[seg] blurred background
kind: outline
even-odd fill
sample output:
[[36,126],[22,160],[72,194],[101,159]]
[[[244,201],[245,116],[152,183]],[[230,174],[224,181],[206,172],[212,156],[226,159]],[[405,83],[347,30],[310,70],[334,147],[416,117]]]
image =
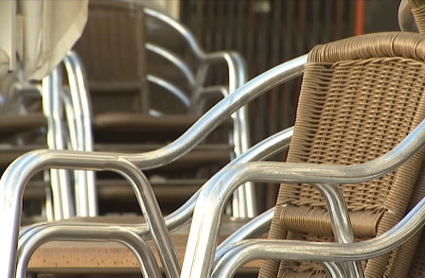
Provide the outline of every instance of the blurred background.
[[[177,101],[175,95],[167,91],[172,83],[191,102],[196,85],[189,84],[180,70],[152,49],[165,49],[186,63],[194,79],[200,71],[202,62],[197,59],[183,36],[164,22],[153,16],[143,15],[143,6],[164,13],[178,21],[177,25],[190,31],[201,48],[207,53],[222,51],[237,51],[247,60],[248,80],[275,66],[306,53],[315,45],[366,33],[399,30],[397,19],[399,0],[125,0],[121,1],[105,0],[90,0],[88,22],[81,37],[72,49],[80,56],[88,77],[87,83],[94,116],[92,125],[94,140],[94,149],[98,151],[143,152],[158,148],[173,141],[191,126],[208,108],[220,99],[213,99],[199,111],[193,111]],[[165,212],[170,212],[182,204],[208,179],[237,155],[229,138],[232,121],[228,123],[210,137],[183,161],[158,170],[145,171]],[[293,125],[301,79],[296,79],[278,87],[251,102],[248,107],[251,146],[277,132]],[[100,215],[117,212],[140,213],[138,205],[131,189],[121,177],[110,173],[97,173]],[[278,185],[255,186],[259,212],[275,205]],[[213,65],[203,88],[229,84],[227,68],[221,64]],[[45,143],[46,131],[37,129],[38,141],[33,141],[34,136],[17,145]],[[8,91],[15,77],[11,75],[0,84],[1,95]],[[36,205],[46,194],[42,187],[35,188],[38,194],[28,194],[27,199],[36,199]],[[40,112],[42,106],[40,100],[31,100],[27,105],[30,112]],[[4,162],[5,166],[22,153],[17,152]],[[285,153],[275,156],[271,160],[284,161]],[[158,111],[171,117],[163,119]],[[69,78],[64,75],[64,89]]]

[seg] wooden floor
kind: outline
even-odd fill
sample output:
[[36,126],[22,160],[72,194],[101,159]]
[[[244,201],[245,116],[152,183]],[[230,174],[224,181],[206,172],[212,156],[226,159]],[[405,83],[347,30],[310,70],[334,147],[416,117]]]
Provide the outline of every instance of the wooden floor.
[[[43,245],[35,251],[29,263],[28,272],[43,274],[122,274],[140,273],[138,262],[132,252],[124,246],[118,243],[110,242],[51,242]],[[179,258],[181,262],[184,256],[187,240],[187,236],[189,228],[187,226],[172,233],[172,240]],[[131,217],[105,217],[91,218],[89,222],[96,222],[120,224],[128,224],[143,223],[144,221],[142,217],[129,216]],[[224,218],[219,240],[220,242],[243,225],[246,221],[236,220],[227,217]],[[261,261],[253,261],[246,265],[242,271],[247,274],[257,272],[260,265]],[[151,239],[148,243],[152,249],[160,266],[161,264],[158,254]],[[87,222],[89,219],[78,218],[72,219]]]

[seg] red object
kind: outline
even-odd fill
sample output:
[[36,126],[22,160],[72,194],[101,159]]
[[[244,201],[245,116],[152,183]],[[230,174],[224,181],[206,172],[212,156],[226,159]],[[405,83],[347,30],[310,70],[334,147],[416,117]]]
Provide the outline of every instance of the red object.
[[362,35],[364,32],[364,0],[356,0],[355,5],[355,22],[354,26],[355,30],[354,31],[354,35]]

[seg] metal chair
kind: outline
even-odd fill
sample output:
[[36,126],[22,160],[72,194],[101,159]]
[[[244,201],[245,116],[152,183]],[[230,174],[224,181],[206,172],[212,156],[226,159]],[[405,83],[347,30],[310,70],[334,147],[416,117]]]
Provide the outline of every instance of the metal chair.
[[[208,277],[211,273],[216,242],[216,230],[224,204],[213,200],[225,200],[239,184],[248,181],[287,182],[282,185],[275,214],[269,234],[271,245],[284,237],[298,242],[282,241],[281,246],[287,243],[295,249],[288,255],[273,248],[274,258],[280,255],[282,259],[314,261],[315,254],[308,247],[302,247],[300,240],[313,241],[329,240],[334,235],[338,248],[342,249],[347,245],[346,256],[335,261],[349,261],[351,242],[356,238],[374,238],[369,243],[379,242],[395,231],[385,233],[399,222],[407,211],[411,194],[420,172],[424,153],[423,149],[405,164],[400,166],[423,146],[416,140],[424,125],[414,129],[422,120],[425,112],[421,86],[423,77],[420,73],[423,65],[424,36],[404,33],[383,33],[352,38],[313,48],[306,64],[297,117],[287,163],[256,163],[236,166],[220,175],[213,177],[203,189],[197,201],[181,277]],[[386,247],[386,252],[373,253],[380,258],[369,260],[365,267],[365,275],[374,277],[386,274],[404,277],[410,264],[409,258],[397,259],[404,252],[387,253],[400,244]],[[323,275],[318,265],[307,262],[282,264],[278,262],[266,262],[260,273],[265,278],[280,275]],[[339,266],[348,276],[361,276],[363,268],[355,263],[344,263]],[[266,78],[280,68],[276,68],[256,82],[269,88],[274,84],[274,79]],[[270,258],[270,252],[261,253],[260,247],[257,254],[245,250],[243,256],[254,258]],[[231,261],[230,254],[219,262],[224,265]],[[304,246],[328,247],[333,245],[309,245]],[[328,251],[329,256],[344,256]],[[362,123],[367,130],[359,133]],[[396,116],[411,112],[413,116]],[[391,122],[395,133],[389,133]],[[380,135],[381,125],[387,127]],[[368,82],[369,78],[377,78],[375,82]],[[344,209],[346,201],[349,210]],[[409,138],[402,139],[410,132]],[[403,125],[396,124],[401,119]],[[411,81],[410,75],[417,79]],[[369,253],[363,248],[363,254]],[[410,69],[414,74],[407,74]],[[418,188],[424,187],[419,182]],[[388,77],[377,77],[381,74]],[[396,171],[385,176],[399,167]]]
[[[11,144],[4,147],[4,154],[0,163],[4,168],[16,158],[29,151],[42,148],[61,149],[66,149],[65,143],[66,139],[65,137],[66,127],[63,125],[65,120],[62,115],[62,76],[61,67],[57,67],[51,74],[43,79],[41,83],[31,82],[25,82],[14,79],[10,81],[9,89],[4,96],[5,100],[3,104],[2,114],[2,128],[4,137],[18,136],[10,142]],[[56,219],[68,218],[75,215],[73,201],[68,174],[62,170],[51,170],[48,176],[48,181],[43,182],[39,181],[32,182],[31,191],[26,195],[26,199],[30,200],[37,198],[39,189],[41,189],[41,195],[44,195],[42,199],[52,206],[52,213],[47,213],[47,218],[51,220]],[[34,111],[27,111],[24,103],[34,103],[41,102],[41,108]],[[52,205],[49,197],[49,192],[45,193],[45,189],[50,190],[53,198]],[[73,111],[75,107],[73,103],[70,107]],[[40,140],[40,133],[45,139]],[[30,134],[35,132],[35,136]]]
[[[112,161],[120,161],[125,160],[130,162],[142,169],[147,169],[164,165],[176,160],[200,142],[216,127],[228,117],[249,101],[267,91],[268,87],[263,86],[257,79],[233,93],[233,97],[224,99],[210,110],[195,123],[192,127],[176,140],[163,148],[142,154],[124,154],[96,152],[92,153],[64,151],[54,151],[50,150],[31,152],[17,159],[4,174],[0,183],[4,194],[0,202],[1,212],[0,217],[1,229],[5,232],[1,242],[4,246],[2,255],[0,254],[2,266],[0,267],[1,275],[5,277],[13,276],[16,259],[16,247],[18,236],[19,221],[21,217],[22,205],[21,207],[22,194],[29,178],[42,169],[55,168],[90,170],[122,169],[116,165],[111,164]],[[166,217],[166,225],[170,231],[189,221],[197,195],[195,195],[181,209]],[[305,57],[281,66],[279,74],[272,77],[273,82],[281,83],[301,73]],[[148,227],[140,225],[139,234],[149,234]],[[260,152],[255,155],[261,158],[261,150],[256,150]]]
[[[131,147],[138,151],[143,151],[141,141],[156,142],[160,137],[168,141],[179,135],[197,120],[202,112],[208,99],[226,96],[246,82],[246,68],[243,60],[237,53],[231,52],[206,53],[202,51],[189,31],[179,23],[158,11],[144,7],[138,3],[125,1],[91,1],[89,5],[89,20],[84,34],[75,47],[87,69],[87,79],[93,105],[93,124],[94,136],[99,144],[93,149],[123,152],[135,152],[130,149],[122,149],[123,145],[119,146],[108,145],[111,140],[137,142],[137,146]],[[198,152],[205,159],[209,156],[225,152],[228,157],[238,156],[249,148],[249,134],[245,108],[233,115],[233,130],[227,145],[230,150],[219,148]],[[233,202],[234,216],[256,216],[256,208],[252,184],[247,184],[246,188],[242,188]],[[211,65],[225,63],[229,69],[229,86],[205,86]],[[96,197],[88,194],[82,189],[78,198],[90,207],[78,208],[79,215],[96,215]],[[187,62],[170,49],[170,45],[184,50],[183,57],[191,56]],[[169,97],[169,102],[174,104],[169,113],[170,107],[155,107],[154,103],[164,103],[163,99]],[[158,30],[165,30],[166,37],[158,36]],[[175,38],[178,42],[176,47],[170,37]],[[166,90],[166,94],[157,93],[159,89]],[[155,71],[146,71],[160,64]],[[96,192],[92,183],[90,192]],[[119,136],[114,135],[119,129]],[[114,181],[117,185],[123,182]],[[105,142],[99,142],[100,137]],[[213,145],[204,147],[212,148]]]
[[[25,272],[27,263],[32,252],[42,243],[58,239],[58,237],[53,237],[50,233],[44,231],[59,229],[59,234],[62,229],[66,230],[67,236],[62,238],[64,240],[78,240],[85,236],[77,231],[81,228],[89,228],[93,231],[97,231],[98,228],[102,230],[106,230],[113,224],[105,224],[81,222],[75,220],[69,223],[63,222],[54,222],[40,223],[27,227],[20,232],[19,237],[19,252],[21,255],[18,260],[18,269],[22,276]],[[233,165],[250,161],[263,160],[288,147],[289,139],[293,133],[293,129],[290,128],[262,141],[234,160],[221,171],[224,171]],[[174,231],[184,226],[189,223],[192,215],[196,200],[199,195],[200,190],[197,191],[186,204],[173,213],[165,217],[165,221],[167,228],[170,232]],[[119,226],[130,230],[135,233],[143,240],[147,240],[152,238],[152,234],[148,225],[144,223],[135,225],[121,225]],[[135,191],[136,195],[141,193],[139,191]],[[96,236],[92,234],[89,240]],[[148,214],[146,218],[150,218]],[[28,241],[29,237],[32,241]]]
[[[233,246],[225,245],[219,249],[214,275],[231,275],[236,268],[248,260],[258,258],[282,258],[300,260],[325,260],[328,270],[335,274],[346,274],[348,269],[355,270],[356,264],[353,268],[328,262],[334,260],[340,262],[355,260],[363,260],[382,255],[399,246],[422,227],[425,211],[425,199],[416,205],[406,217],[397,225],[376,238],[368,240],[363,243],[351,243],[351,231],[348,219],[348,212],[344,213],[344,202],[337,198],[342,196],[336,188],[327,184],[362,182],[382,176],[394,170],[419,151],[425,143],[425,123],[421,122],[401,143],[396,142],[393,149],[383,156],[363,164],[348,166],[261,162],[249,164],[237,164],[226,168],[211,179],[194,199],[198,198],[186,257],[183,267],[182,277],[207,277],[213,268],[214,253],[219,220],[226,200],[239,185],[249,180],[275,182],[284,180],[288,182],[306,182],[317,184],[325,194],[325,198],[329,204],[335,205],[328,208],[333,212],[332,224],[346,229],[335,229],[334,232],[344,237],[341,243],[319,243],[270,240],[238,243]],[[2,207],[11,208],[1,213],[2,227],[17,227],[15,217],[19,217],[19,197],[14,190],[24,188],[26,178],[39,168],[42,160],[42,167],[86,167],[101,169],[107,158],[114,160],[128,158],[139,165],[153,162],[138,160],[141,156],[120,156],[112,157],[97,153],[59,152],[47,151],[42,153],[28,155],[17,160],[2,179],[1,184],[13,204],[2,203]],[[303,56],[273,69],[252,80],[234,93],[235,97],[225,99],[207,113],[184,135],[166,149],[173,150],[174,146],[188,138],[189,143],[203,140],[197,136],[206,136],[205,132],[218,124],[220,118],[230,114],[248,101],[265,92],[271,87],[277,85],[301,74],[304,69],[307,57]],[[252,229],[243,229],[236,235],[227,241],[227,244],[263,232],[267,223],[271,218],[272,212],[268,212],[250,224]],[[13,244],[16,235],[13,231],[6,234],[4,244],[12,243],[7,255],[14,253]],[[289,130],[285,137],[276,137],[281,147],[286,146],[293,130]],[[169,229],[183,218],[168,218],[166,222]],[[8,269],[8,265],[14,261],[14,256],[1,256],[10,260],[1,269]],[[148,158],[158,159],[159,151],[144,155]],[[259,158],[265,149],[257,147],[255,157]],[[33,169],[22,167],[27,160],[32,161]],[[406,36],[411,39],[412,34],[396,34],[395,38]],[[403,50],[402,43],[396,40],[394,44]],[[199,128],[201,133],[192,133]],[[186,207],[189,217],[191,209]],[[10,273],[10,268],[3,273]],[[422,38],[418,35],[412,39]],[[250,153],[245,159],[252,157]],[[205,206],[211,209],[205,211]],[[266,150],[271,151],[270,146]]]

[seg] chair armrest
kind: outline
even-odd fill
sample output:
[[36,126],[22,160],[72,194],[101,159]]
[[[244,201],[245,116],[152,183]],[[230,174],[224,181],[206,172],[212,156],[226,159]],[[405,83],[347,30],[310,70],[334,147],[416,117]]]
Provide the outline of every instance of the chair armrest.
[[[210,273],[216,248],[217,236],[221,215],[230,196],[240,185],[246,182],[267,182],[274,183],[278,182],[309,183],[321,186],[349,183],[359,183],[378,178],[395,170],[410,158],[425,145],[425,119],[398,145],[383,156],[363,164],[346,166],[275,162],[258,162],[234,165],[215,175],[205,184],[198,199],[195,209],[185,258],[182,271],[183,276],[191,274],[201,277]],[[346,209],[344,213],[348,216]]]
[[[244,59],[238,52],[230,51],[219,51],[221,52],[209,53],[205,54],[200,57],[201,63],[198,69],[196,76],[196,81],[195,90],[203,87],[208,73],[209,68],[212,64],[223,63],[223,62],[227,65],[229,74],[229,92],[231,93],[238,88],[247,82],[247,68],[246,63]],[[196,99],[196,96],[193,97]]]

